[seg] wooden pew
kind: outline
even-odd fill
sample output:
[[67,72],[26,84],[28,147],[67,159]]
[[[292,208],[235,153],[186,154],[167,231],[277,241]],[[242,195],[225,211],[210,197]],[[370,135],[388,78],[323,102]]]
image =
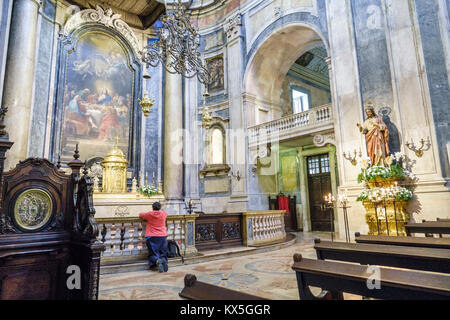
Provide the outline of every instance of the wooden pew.
[[[339,262],[307,259],[303,258],[299,253],[294,256],[294,264],[292,268],[296,273],[299,294],[301,300],[332,299],[343,299],[343,295],[339,292],[345,292],[362,296],[380,299],[393,300],[450,300],[450,275],[428,273],[420,271],[388,269],[380,267],[380,285],[379,289],[369,289],[368,280],[372,273],[364,266]],[[323,291],[320,296],[314,296],[310,290],[309,286],[318,287],[329,292]]]
[[210,284],[204,282],[198,281],[195,275],[191,274],[187,274],[184,279],[185,286],[179,294],[180,297],[191,300],[268,300],[261,297],[256,296],[240,292],[226,288]]
[[446,222],[437,221],[433,222],[420,223],[416,223],[408,224],[410,223],[405,223],[405,229],[408,236],[409,236],[413,233],[436,234],[450,234],[450,222]]
[[424,219],[423,218],[422,223],[438,222],[442,223],[449,222],[450,222],[450,219],[446,219],[436,218],[436,221],[428,221]]
[[355,241],[358,243],[376,244],[383,245],[407,246],[412,247],[437,248],[444,249],[450,249],[450,238],[437,238],[415,237],[405,237],[387,236],[383,236],[361,235],[358,231],[355,234]]
[[[436,218],[436,222],[441,223],[445,223],[450,222],[450,219],[446,219]],[[428,233],[424,235],[427,237],[433,237],[433,234],[430,234]],[[422,223],[429,223],[434,221],[430,221],[422,220]],[[442,234],[439,234],[439,237],[442,238]]]
[[417,247],[393,246],[373,244],[347,243],[320,241],[320,239],[315,239],[315,249],[319,260],[334,260],[358,263],[366,265],[376,265],[428,271],[446,273],[450,273],[450,250],[446,249],[427,248]]

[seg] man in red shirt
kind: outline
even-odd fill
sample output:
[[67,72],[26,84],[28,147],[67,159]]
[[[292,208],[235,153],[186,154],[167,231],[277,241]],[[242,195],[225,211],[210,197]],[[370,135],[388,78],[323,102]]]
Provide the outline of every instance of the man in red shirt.
[[168,262],[167,258],[168,252],[167,237],[166,220],[168,213],[161,209],[161,205],[158,201],[152,204],[153,211],[142,213],[139,214],[140,218],[146,221],[146,230],[145,234],[149,255],[149,269],[158,265],[159,272],[168,272]]

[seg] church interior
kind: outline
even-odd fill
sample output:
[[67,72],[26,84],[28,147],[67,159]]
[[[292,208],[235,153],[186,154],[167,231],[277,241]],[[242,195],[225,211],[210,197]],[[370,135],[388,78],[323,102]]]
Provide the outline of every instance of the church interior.
[[[439,0],[1,0],[0,9],[0,300],[409,300],[450,300],[450,143],[449,118],[450,36],[449,1]],[[146,224],[139,213],[154,211],[157,202],[168,215],[165,221],[169,251],[167,272],[149,270]]]

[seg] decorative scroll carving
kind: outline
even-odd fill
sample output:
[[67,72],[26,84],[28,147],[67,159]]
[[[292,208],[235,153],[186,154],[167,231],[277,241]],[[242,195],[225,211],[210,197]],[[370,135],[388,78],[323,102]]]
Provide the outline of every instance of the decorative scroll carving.
[[215,241],[216,239],[216,224],[214,223],[211,223],[207,224],[202,224],[196,225],[196,240],[197,242],[208,241]]
[[233,239],[239,239],[241,236],[240,223],[238,222],[231,222],[227,223],[223,223],[222,228],[222,239],[226,240]]
[[119,14],[114,14],[111,8],[104,10],[98,4],[95,9],[89,9],[83,10],[71,16],[65,25],[63,31],[63,36],[67,36],[74,30],[80,26],[84,24],[91,23],[99,23],[104,25],[110,28],[114,29],[124,36],[129,42],[133,49],[135,54],[138,54],[140,51],[139,46],[139,42],[137,38],[132,30],[127,23],[120,19],[121,15]]
[[93,204],[93,184],[91,179],[88,175],[85,167],[82,177],[78,179],[77,185],[75,212],[74,231],[79,235],[87,240],[91,239],[95,240],[99,232],[98,227],[94,219],[95,211]]
[[336,144],[334,132],[329,134],[322,135],[322,134],[315,135],[313,140],[316,147],[322,147],[329,143],[334,145]]
[[13,228],[12,223],[10,217],[2,214],[0,214],[0,234],[2,234],[11,233],[15,231],[14,226]]
[[229,40],[233,40],[241,35],[241,30],[242,22],[241,15],[239,12],[233,16],[231,16],[225,24],[224,27],[224,31],[226,32],[228,41]]
[[126,216],[130,214],[129,209],[127,206],[118,206],[115,211],[114,215],[117,216],[122,217]]
[[16,223],[21,227],[28,230],[35,230],[46,224],[49,219],[51,218],[53,206],[52,199],[48,193],[39,189],[30,189],[32,190],[27,190],[20,194],[15,204],[14,215]]

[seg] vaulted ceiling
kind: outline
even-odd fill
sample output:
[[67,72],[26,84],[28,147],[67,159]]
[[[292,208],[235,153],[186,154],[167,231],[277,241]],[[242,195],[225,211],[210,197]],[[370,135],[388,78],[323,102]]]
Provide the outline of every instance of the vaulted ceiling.
[[96,5],[100,5],[103,9],[111,8],[116,13],[121,14],[121,19],[134,28],[141,29],[146,29],[153,25],[153,24],[165,10],[164,4],[154,0],[67,0],[72,4],[79,6],[84,9],[89,8],[95,8]]
[[324,46],[320,46],[310,50],[301,56],[296,62],[299,66],[307,69],[312,72],[329,79],[328,65],[326,61],[327,52]]

